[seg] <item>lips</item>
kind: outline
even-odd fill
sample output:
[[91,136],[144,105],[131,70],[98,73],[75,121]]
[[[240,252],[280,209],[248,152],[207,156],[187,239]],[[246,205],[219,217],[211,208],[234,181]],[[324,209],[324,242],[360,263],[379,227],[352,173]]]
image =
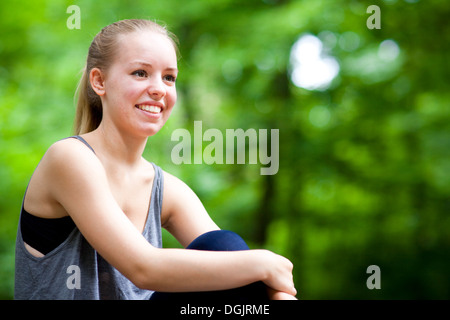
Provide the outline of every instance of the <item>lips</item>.
[[161,113],[162,109],[163,109],[162,104],[156,102],[146,103],[148,102],[140,104],[135,105],[135,107],[139,109],[150,113],[157,114]]
[[137,105],[136,107],[142,110],[152,113],[160,113],[162,109],[159,107],[151,105]]

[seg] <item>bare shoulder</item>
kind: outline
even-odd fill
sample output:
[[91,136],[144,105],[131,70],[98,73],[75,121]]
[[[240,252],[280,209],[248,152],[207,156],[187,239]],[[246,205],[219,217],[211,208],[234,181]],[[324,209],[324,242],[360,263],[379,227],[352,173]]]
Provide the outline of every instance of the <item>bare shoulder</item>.
[[[52,169],[55,174],[61,174],[62,176],[83,174],[88,176],[91,180],[100,174],[104,174],[104,168],[99,159],[92,150],[79,140],[70,138],[68,139],[60,140],[52,145],[47,152],[48,162],[52,165]],[[57,172],[59,171],[65,171],[63,172]]]
[[99,161],[91,150],[76,139],[65,139],[56,142],[50,146],[34,172],[29,184],[25,199],[24,205],[27,211],[39,216],[49,218],[55,218],[67,215],[67,211],[62,207],[58,194],[62,192],[68,192],[70,186],[77,179],[85,177],[87,184],[96,180],[91,178],[102,173],[103,168]]
[[41,161],[40,165],[45,172],[54,178],[63,177],[70,173],[75,174],[79,174],[83,172],[96,175],[95,172],[103,171],[103,167],[99,160],[91,150],[79,140],[75,139],[65,139],[56,142],[50,146],[46,153]]
[[167,189],[171,190],[174,188],[179,188],[184,189],[182,188],[190,189],[188,185],[180,179],[177,177],[163,170],[163,173],[165,185],[166,185],[170,188]]
[[85,145],[80,141],[76,139],[72,139],[68,138],[68,139],[59,140],[51,145],[44,156],[43,161],[50,161],[50,162],[62,160],[75,161],[79,159],[86,159],[90,158],[92,160],[96,158],[94,153]]
[[167,207],[174,208],[178,203],[182,203],[186,201],[192,202],[193,201],[199,201],[194,191],[183,181],[179,178],[163,170],[164,182],[164,196],[163,200],[166,206]]

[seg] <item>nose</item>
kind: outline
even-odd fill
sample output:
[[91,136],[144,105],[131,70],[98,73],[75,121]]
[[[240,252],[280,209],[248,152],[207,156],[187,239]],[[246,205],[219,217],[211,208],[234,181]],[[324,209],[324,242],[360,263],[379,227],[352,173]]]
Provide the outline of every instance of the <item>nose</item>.
[[161,78],[156,76],[150,78],[150,82],[147,90],[149,94],[154,100],[158,100],[162,99],[165,95],[166,94],[166,90],[163,82]]

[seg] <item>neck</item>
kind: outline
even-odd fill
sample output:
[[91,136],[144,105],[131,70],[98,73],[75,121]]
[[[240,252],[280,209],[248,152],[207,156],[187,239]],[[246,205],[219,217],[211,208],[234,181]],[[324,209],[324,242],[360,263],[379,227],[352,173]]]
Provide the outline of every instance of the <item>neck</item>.
[[99,149],[98,156],[101,158],[102,162],[111,164],[115,166],[119,166],[134,167],[140,163],[147,141],[148,137],[137,137],[124,134],[116,129],[109,128],[105,125],[100,124],[98,128],[92,132],[87,134],[86,136],[91,136],[96,148],[93,149],[97,152],[97,148]]

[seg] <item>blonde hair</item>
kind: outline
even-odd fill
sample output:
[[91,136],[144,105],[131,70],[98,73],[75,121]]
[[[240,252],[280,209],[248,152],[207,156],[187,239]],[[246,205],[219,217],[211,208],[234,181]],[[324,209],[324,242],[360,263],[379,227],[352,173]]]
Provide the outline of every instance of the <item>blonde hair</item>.
[[75,120],[73,132],[77,135],[89,132],[95,130],[99,125],[102,119],[102,103],[100,97],[95,93],[90,84],[89,75],[92,68],[98,68],[105,72],[110,66],[117,51],[117,41],[120,35],[138,31],[149,30],[164,35],[171,41],[178,56],[177,39],[175,35],[166,29],[166,27],[152,21],[143,19],[128,19],[115,22],[103,28],[94,38],[89,48],[86,64],[83,70],[82,76],[78,85],[76,93],[78,95]]

